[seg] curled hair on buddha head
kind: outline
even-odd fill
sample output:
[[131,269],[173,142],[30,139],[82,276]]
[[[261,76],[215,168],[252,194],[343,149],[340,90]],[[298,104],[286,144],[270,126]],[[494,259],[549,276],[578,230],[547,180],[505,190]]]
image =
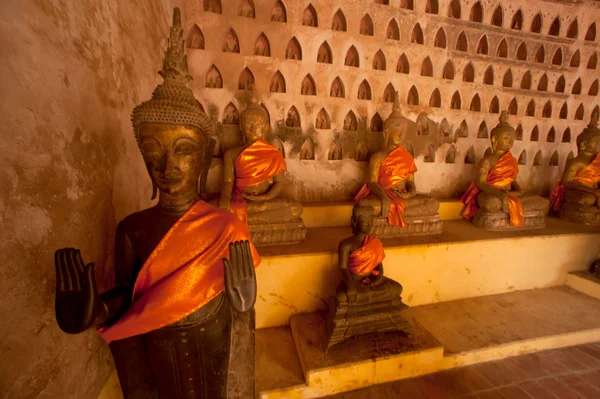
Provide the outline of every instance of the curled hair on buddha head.
[[600,136],[600,130],[598,127],[598,118],[597,114],[592,114],[589,125],[585,128],[581,134],[579,134],[576,140],[577,147],[579,152],[581,152],[587,144],[591,138]]
[[500,113],[499,122],[491,131],[490,136],[490,140],[496,138],[500,135],[504,133],[508,133],[512,135],[514,140],[516,137],[516,133],[514,128],[508,124],[508,113],[505,109]]
[[187,84],[193,78],[188,74],[187,57],[185,53],[185,46],[179,8],[174,8],[173,15],[173,22],[164,56],[162,69],[158,73],[163,77],[163,82],[156,87],[150,100],[143,102],[134,108],[131,118],[135,135],[139,146],[139,129],[142,125],[151,123],[190,127],[199,129],[205,139],[212,129],[212,125],[209,119],[202,109],[200,104]]

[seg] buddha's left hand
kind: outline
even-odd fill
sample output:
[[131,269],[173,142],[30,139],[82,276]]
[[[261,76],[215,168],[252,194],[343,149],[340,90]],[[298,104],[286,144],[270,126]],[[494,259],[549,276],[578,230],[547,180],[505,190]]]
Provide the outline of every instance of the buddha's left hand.
[[402,199],[406,200],[407,199],[413,198],[416,194],[415,192],[401,192],[397,194]]
[[267,194],[255,195],[250,194],[246,193],[241,193],[242,197],[250,201],[266,201],[272,199],[272,197]]
[[233,242],[229,244],[229,260],[223,258],[225,282],[225,287],[230,304],[233,309],[238,312],[245,312],[251,309],[254,305],[256,300],[257,290],[256,278],[249,240]]

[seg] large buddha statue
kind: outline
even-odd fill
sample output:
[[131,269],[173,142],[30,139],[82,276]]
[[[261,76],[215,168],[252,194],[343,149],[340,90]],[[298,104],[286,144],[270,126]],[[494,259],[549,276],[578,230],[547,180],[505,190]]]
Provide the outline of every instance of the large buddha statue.
[[510,151],[515,139],[515,131],[508,123],[508,113],[504,110],[500,117],[500,122],[491,132],[491,138],[492,152],[484,156],[477,166],[475,181],[471,184],[460,201],[465,205],[462,214],[463,218],[470,220],[477,226],[493,230],[499,230],[519,228],[536,228],[545,226],[545,216],[548,211],[549,203],[547,199],[534,195],[525,194],[518,183],[517,178],[519,171],[517,160],[513,157]]
[[437,200],[417,193],[414,175],[417,170],[413,156],[402,146],[407,130],[407,121],[400,112],[398,94],[396,91],[392,113],[384,123],[384,129],[383,136],[384,146],[383,150],[372,154],[369,163],[366,182],[355,197],[355,205],[353,211],[353,218],[354,222],[361,215],[374,216],[371,234],[382,237],[389,237],[420,234],[440,234],[443,226],[438,213],[439,204]]
[[340,342],[353,336],[374,332],[378,332],[399,330],[409,334],[411,328],[407,321],[401,317],[400,313],[406,306],[400,298],[403,288],[401,284],[384,276],[384,272],[382,262],[385,257],[384,249],[380,239],[369,235],[372,225],[372,216],[361,215],[357,217],[352,236],[342,240],[338,247],[338,267],[342,278],[335,295],[330,302],[328,315],[325,324],[325,350]]
[[283,187],[283,173],[287,169],[282,153],[265,141],[264,136],[268,129],[268,115],[258,104],[257,98],[253,97],[250,104],[240,115],[240,125],[243,136],[241,145],[227,150],[224,156],[224,176],[219,203],[220,208],[232,211],[241,220],[248,225],[253,241],[256,245],[284,244],[302,241],[306,235],[306,229],[301,218],[303,209],[301,203],[280,195]]
[[561,181],[554,187],[550,195],[551,206],[553,210],[559,212],[559,218],[585,224],[600,224],[600,155],[600,132],[597,117],[593,116],[589,126],[577,137],[577,146],[579,150],[577,157],[567,160]]
[[[241,357],[230,366],[232,324],[243,314],[246,318],[245,336],[251,341],[251,313],[256,297],[256,280],[254,268],[260,261],[246,226],[231,214],[199,199],[198,188],[210,126],[209,121],[186,83],[189,79],[183,41],[179,9],[176,8],[161,75],[165,80],[154,91],[151,99],[136,107],[132,115],[133,127],[138,144],[154,187],[160,193],[157,205],[128,216],[117,225],[115,247],[115,265],[116,287],[98,295],[93,262],[85,265],[79,250],[67,248],[56,251],[56,318],[61,330],[74,335],[95,326],[110,346],[125,398],[228,398],[230,367],[240,367]],[[247,373],[253,376],[253,359],[243,364]],[[252,382],[243,395],[253,395]],[[235,334],[236,341],[244,337]]]

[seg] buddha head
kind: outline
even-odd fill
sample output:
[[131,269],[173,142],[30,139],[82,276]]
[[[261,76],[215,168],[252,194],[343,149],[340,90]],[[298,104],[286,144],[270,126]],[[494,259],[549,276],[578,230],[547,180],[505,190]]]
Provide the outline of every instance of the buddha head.
[[373,216],[363,214],[356,217],[354,225],[354,233],[361,233],[368,234],[371,230],[373,222]]
[[491,137],[492,149],[494,153],[505,153],[511,150],[515,140],[516,136],[515,130],[508,123],[508,112],[503,110],[500,116],[498,125],[492,129],[490,135]]
[[243,143],[252,143],[264,137],[269,127],[267,112],[258,104],[258,98],[253,95],[250,104],[240,115],[240,125],[243,135],[242,139]]
[[579,153],[596,154],[600,152],[600,130],[598,127],[598,120],[595,114],[592,117],[588,126],[577,138],[577,146]]
[[132,122],[137,142],[153,184],[153,200],[157,190],[175,196],[197,193],[207,139],[211,126],[209,119],[204,113],[200,105],[186,84],[191,78],[188,74],[179,9],[175,8],[172,27],[162,69],[159,73],[165,80],[155,88],[151,99],[135,107],[132,114]]
[[395,92],[392,112],[389,117],[385,121],[383,135],[385,148],[396,148],[404,143],[407,129],[407,122],[400,110],[400,105],[398,92]]

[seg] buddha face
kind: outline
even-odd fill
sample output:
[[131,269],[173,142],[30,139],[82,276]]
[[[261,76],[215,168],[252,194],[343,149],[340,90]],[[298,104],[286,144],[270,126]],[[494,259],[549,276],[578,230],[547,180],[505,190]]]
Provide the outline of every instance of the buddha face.
[[268,129],[268,125],[266,119],[262,116],[255,113],[243,115],[241,123],[241,127],[243,132],[245,136],[246,141],[251,143],[264,137],[265,134]]
[[386,148],[396,148],[404,143],[404,131],[401,126],[392,126],[384,130],[384,140]]
[[513,145],[515,138],[515,134],[507,131],[492,136],[491,140],[494,151],[505,152],[510,151]]
[[153,182],[160,191],[171,195],[188,194],[193,191],[197,193],[204,151],[204,135],[197,129],[192,127],[178,126],[163,124],[144,124],[139,129],[139,145],[148,171]]
[[358,232],[365,233],[369,233],[372,227],[372,218],[364,216],[363,217],[362,215],[358,217],[356,225],[356,230],[357,228]]

